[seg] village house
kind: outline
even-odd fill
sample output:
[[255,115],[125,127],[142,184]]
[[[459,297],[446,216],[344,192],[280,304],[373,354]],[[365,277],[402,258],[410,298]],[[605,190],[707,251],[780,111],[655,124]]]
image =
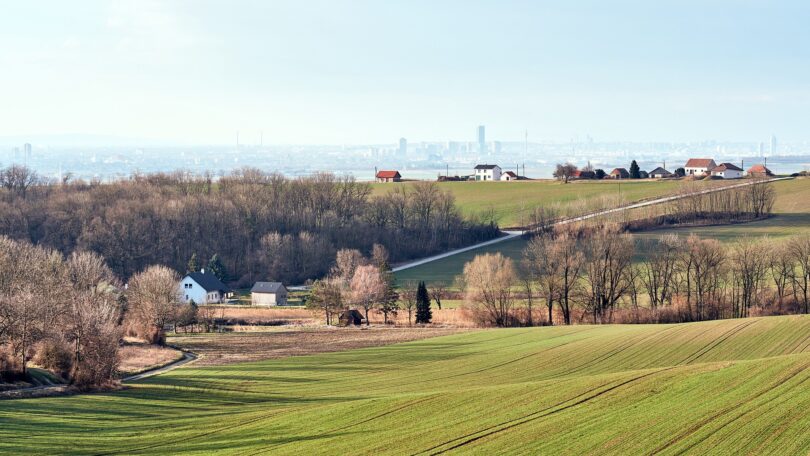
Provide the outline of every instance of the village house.
[[282,306],[287,305],[287,301],[288,291],[281,282],[256,282],[251,290],[251,301],[253,305],[260,306]]
[[609,175],[611,179],[626,179],[630,177],[629,172],[624,168],[614,168]]
[[224,284],[212,273],[206,273],[203,268],[200,272],[192,272],[187,274],[181,281],[179,285],[181,295],[185,302],[193,302],[197,304],[216,304],[223,303],[230,296],[230,289]]
[[662,167],[657,167],[649,173],[649,177],[652,178],[668,178],[672,176],[672,173],[671,173]]
[[394,170],[381,170],[376,173],[376,182],[380,183],[395,182],[401,182],[401,175],[398,171]]
[[737,179],[743,177],[743,169],[731,163],[722,163],[716,167],[711,170],[711,176],[721,177],[725,179]]
[[502,181],[513,181],[518,180],[518,176],[515,172],[511,171],[507,171],[503,173],[502,172],[500,179]]
[[709,158],[690,158],[684,167],[686,177],[687,176],[704,176],[710,174],[711,170],[717,166],[714,160]]
[[497,165],[483,164],[479,164],[474,168],[475,172],[475,181],[497,181],[501,180],[502,169]]
[[746,175],[753,177],[768,177],[773,176],[773,173],[766,167],[762,164],[757,164],[749,168]]

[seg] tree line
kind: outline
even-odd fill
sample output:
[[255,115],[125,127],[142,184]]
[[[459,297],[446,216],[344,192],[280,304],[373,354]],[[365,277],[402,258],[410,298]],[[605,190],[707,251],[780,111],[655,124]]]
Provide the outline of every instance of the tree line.
[[106,183],[65,180],[60,182],[46,181],[29,169],[17,165],[0,170],[0,235],[53,248],[67,255],[75,251],[95,252],[107,259],[109,266],[119,277],[126,278],[154,263],[182,271],[190,257],[209,258],[218,253],[230,280],[238,286],[269,279],[290,283],[298,283],[328,275],[333,256],[341,249],[355,249],[368,254],[375,243],[385,246],[395,262],[428,255],[495,237],[499,233],[495,225],[465,220],[456,208],[452,195],[427,182],[396,188],[384,195],[372,196],[370,186],[348,177],[323,174],[293,179],[251,168],[240,169],[215,181],[210,175],[196,176],[181,172],[134,175],[129,179]]
[[[479,320],[487,324],[502,326],[532,324],[533,307],[536,303],[545,306],[543,324],[586,322],[599,323],[679,322],[751,316],[754,310],[759,314],[810,313],[810,235],[803,234],[784,239],[743,237],[729,244],[692,235],[685,238],[669,233],[654,241],[637,244],[630,235],[613,224],[583,236],[570,228],[548,232],[531,239],[519,264],[499,254],[480,255],[466,265],[461,280],[466,301],[477,313]],[[632,261],[636,255],[643,255],[642,261]]]

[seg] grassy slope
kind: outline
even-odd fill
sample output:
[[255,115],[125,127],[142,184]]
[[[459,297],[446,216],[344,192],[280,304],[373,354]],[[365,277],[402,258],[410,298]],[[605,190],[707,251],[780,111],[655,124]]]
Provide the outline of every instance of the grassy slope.
[[432,454],[452,449],[485,454],[504,452],[581,454],[586,453],[632,454],[660,451],[668,455],[681,452],[730,454],[775,452],[806,455],[810,449],[810,316],[793,316],[656,326],[586,326],[482,331],[384,347],[213,368],[185,368],[151,379],[128,390],[116,393],[3,402],[0,408],[0,452],[45,453],[208,454],[218,452],[249,454],[380,454]]
[[[635,201],[669,194],[681,184],[677,181],[657,181],[653,180],[633,181],[626,180],[621,182],[608,180],[602,181],[575,181],[569,184],[564,184],[550,180],[503,182],[448,182],[438,184],[441,189],[452,192],[462,213],[467,216],[480,216],[490,211],[494,212],[495,220],[502,227],[516,226],[522,223],[521,213],[529,212],[535,207],[557,203],[563,204],[582,199],[588,200],[598,198],[604,195],[622,195],[627,201]],[[391,189],[393,185],[412,185],[408,183],[400,184],[373,184],[373,194],[383,194]]]
[[[705,227],[691,227],[662,230],[656,230],[635,234],[638,239],[657,239],[663,234],[673,232],[685,236],[693,232],[703,237],[717,238],[723,241],[732,241],[742,235],[765,235],[776,237],[791,235],[810,230],[810,179],[805,178],[774,183],[777,194],[773,217],[765,220],[743,224]],[[521,261],[526,242],[522,239],[515,239],[503,243],[485,247],[410,269],[395,273],[399,281],[414,280],[425,280],[429,282],[442,281],[449,284],[462,272],[464,264],[478,254],[500,252],[516,261]]]

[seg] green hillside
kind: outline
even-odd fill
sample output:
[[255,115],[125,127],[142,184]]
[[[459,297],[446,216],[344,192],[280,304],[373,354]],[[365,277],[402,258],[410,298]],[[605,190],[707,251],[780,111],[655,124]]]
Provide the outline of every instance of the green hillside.
[[0,408],[0,452],[34,454],[201,454],[224,453],[255,454],[437,454],[447,452],[479,453],[572,454],[706,453],[725,454],[808,454],[810,443],[810,315],[666,325],[548,327],[480,331],[384,347],[213,368],[181,368],[121,392],[3,402]]
[[[465,216],[491,217],[502,227],[518,226],[525,222],[524,218],[536,207],[549,205],[557,203],[568,204],[578,201],[591,201],[606,196],[620,196],[627,201],[636,201],[670,194],[681,185],[681,181],[632,180],[616,181],[612,180],[596,181],[576,181],[566,184],[550,180],[539,180],[535,181],[501,182],[447,182],[438,184],[442,190],[449,191],[455,196],[457,205]],[[373,194],[381,195],[398,185],[413,185],[409,183],[390,184],[372,184]],[[715,180],[705,185],[716,185]]]

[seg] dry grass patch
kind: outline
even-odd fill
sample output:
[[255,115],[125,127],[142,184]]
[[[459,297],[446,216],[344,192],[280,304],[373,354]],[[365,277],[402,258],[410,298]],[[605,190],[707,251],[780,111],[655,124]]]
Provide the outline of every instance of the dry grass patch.
[[463,330],[452,328],[412,328],[378,327],[373,326],[368,328],[338,328],[334,327],[283,329],[264,332],[215,333],[174,336],[170,338],[171,343],[202,356],[195,362],[195,366],[218,365],[282,358],[286,357],[348,350],[357,348],[374,347],[452,334]]
[[144,371],[163,366],[169,363],[180,359],[184,356],[181,351],[168,347],[136,343],[133,343],[120,348],[119,353],[120,359],[119,372],[124,376],[136,374]]

